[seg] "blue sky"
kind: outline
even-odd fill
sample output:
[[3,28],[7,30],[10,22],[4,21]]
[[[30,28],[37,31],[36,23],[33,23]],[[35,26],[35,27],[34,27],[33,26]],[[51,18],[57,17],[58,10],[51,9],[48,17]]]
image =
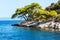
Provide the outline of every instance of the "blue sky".
[[33,2],[37,2],[38,3],[44,8],[49,5],[53,2],[57,2],[59,0],[0,0],[0,18],[5,17],[11,17],[12,14],[16,12],[15,11],[16,9],[24,6]]

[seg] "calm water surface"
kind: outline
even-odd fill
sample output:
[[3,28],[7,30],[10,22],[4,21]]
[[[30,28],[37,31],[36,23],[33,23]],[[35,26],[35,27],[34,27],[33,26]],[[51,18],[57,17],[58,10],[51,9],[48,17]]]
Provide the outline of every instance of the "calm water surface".
[[[49,31],[41,31],[36,29],[32,29],[32,28],[24,28],[24,27],[11,26],[11,24],[13,24],[19,22],[18,20],[9,20],[7,21],[7,20],[3,20],[3,21],[0,20],[0,40],[60,40],[60,32],[49,32]],[[21,22],[21,21],[20,22]]]

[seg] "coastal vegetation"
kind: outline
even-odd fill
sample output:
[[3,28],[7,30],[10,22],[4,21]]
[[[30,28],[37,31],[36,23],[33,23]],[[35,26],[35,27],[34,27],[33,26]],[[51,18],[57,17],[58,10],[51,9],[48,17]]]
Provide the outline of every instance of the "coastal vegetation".
[[[43,10],[42,6],[37,3],[32,3],[21,8],[17,8],[16,12],[12,15],[12,18],[18,17],[19,19],[21,17],[25,19],[25,20],[29,20],[32,21],[30,20],[39,21],[41,20],[50,21],[46,19],[48,19],[52,20],[56,20],[56,17],[59,21],[60,19],[59,15],[60,13],[60,1],[56,2],[58,3],[50,3],[52,4],[44,9]],[[53,18],[54,19],[52,19],[52,18]]]
[[[50,3],[52,4],[44,9],[43,10],[42,6],[37,3],[35,3],[35,2],[25,6],[21,8],[17,8],[16,12],[12,15],[12,18],[17,18],[15,17],[20,18],[21,17],[25,19],[25,21],[26,21],[30,22],[28,21],[34,21],[34,23],[36,22],[40,22],[40,21],[44,22],[48,22],[52,21],[56,22],[56,21],[60,22],[60,0],[56,3]],[[26,23],[27,22],[25,22],[25,23]],[[37,24],[35,24],[35,25],[36,25]]]

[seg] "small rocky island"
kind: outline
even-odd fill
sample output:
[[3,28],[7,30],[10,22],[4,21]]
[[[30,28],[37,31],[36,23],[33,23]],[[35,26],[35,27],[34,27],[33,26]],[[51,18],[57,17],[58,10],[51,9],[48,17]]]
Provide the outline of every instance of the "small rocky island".
[[24,22],[18,23],[11,25],[14,26],[20,26],[27,27],[38,28],[42,29],[49,28],[56,29],[60,29],[60,23],[58,22],[51,21],[47,22],[42,22],[30,21],[26,21]]
[[41,7],[43,6],[41,6],[37,3],[32,3],[21,8],[18,8],[14,14],[13,13],[12,18],[17,18],[15,17],[20,18],[20,17],[25,19],[24,20],[23,22],[18,22],[20,23],[13,24],[13,26],[17,26],[30,27],[42,29],[48,28],[51,29],[49,28],[54,29],[60,29],[60,0],[56,3],[50,3],[52,4],[44,9]]

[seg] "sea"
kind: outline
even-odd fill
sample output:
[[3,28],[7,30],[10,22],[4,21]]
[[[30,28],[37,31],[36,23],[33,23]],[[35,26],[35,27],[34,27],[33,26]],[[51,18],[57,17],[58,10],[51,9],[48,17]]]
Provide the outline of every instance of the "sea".
[[22,22],[22,20],[0,20],[0,40],[60,40],[60,32],[55,32],[47,31],[43,31],[32,28],[25,27],[19,26],[20,27],[16,26],[13,26],[11,25],[19,22]]

